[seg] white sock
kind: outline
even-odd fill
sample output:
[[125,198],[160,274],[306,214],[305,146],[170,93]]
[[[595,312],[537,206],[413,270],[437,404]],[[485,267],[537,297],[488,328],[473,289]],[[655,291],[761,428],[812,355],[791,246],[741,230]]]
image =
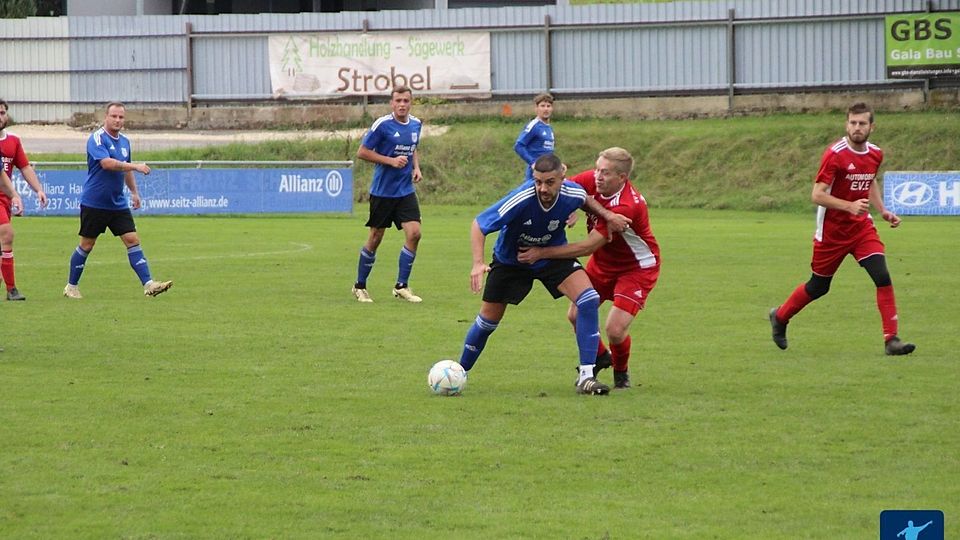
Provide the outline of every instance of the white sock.
[[593,371],[596,364],[591,364],[587,365],[579,365],[579,377],[578,384],[583,382],[585,379],[593,377]]

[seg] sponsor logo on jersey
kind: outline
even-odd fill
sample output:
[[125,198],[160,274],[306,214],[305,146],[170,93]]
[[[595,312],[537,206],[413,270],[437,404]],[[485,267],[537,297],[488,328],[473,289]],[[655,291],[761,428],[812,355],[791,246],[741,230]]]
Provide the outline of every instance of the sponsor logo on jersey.
[[931,201],[934,195],[933,188],[925,183],[914,181],[910,181],[899,184],[895,187],[893,193],[893,197],[896,202],[905,206],[921,206]]

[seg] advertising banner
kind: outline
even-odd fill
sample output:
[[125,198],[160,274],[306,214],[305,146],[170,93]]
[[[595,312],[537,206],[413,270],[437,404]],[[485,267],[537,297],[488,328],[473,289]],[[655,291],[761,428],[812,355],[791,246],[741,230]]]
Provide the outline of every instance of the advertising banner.
[[[352,168],[299,168],[295,169],[154,169],[149,176],[136,175],[142,202],[141,210],[135,210],[135,215],[150,214],[286,213],[293,212],[351,212],[353,195]],[[13,178],[15,186],[24,200],[24,215],[79,215],[80,202],[87,171],[75,170],[36,170],[49,200],[47,208],[41,209],[35,194],[17,171]]]
[[915,172],[891,171],[884,174],[883,189],[884,204],[887,209],[899,215],[960,215],[960,171],[934,172]]
[[415,95],[488,95],[491,90],[490,55],[490,38],[488,32],[387,32],[383,33],[349,33],[278,35],[269,37],[269,54],[272,90],[274,96],[309,97],[338,97],[348,95],[388,95],[394,86],[403,85],[410,87]]
[[885,18],[886,38],[886,69],[888,78],[920,78],[953,77],[960,75],[960,12],[936,12],[930,13],[903,15],[890,15]]

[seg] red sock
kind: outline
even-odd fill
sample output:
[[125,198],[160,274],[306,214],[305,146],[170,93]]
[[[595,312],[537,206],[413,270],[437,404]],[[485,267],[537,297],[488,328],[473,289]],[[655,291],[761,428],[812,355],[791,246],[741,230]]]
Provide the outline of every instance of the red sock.
[[14,260],[13,252],[11,251],[4,250],[0,259],[0,273],[8,291],[15,287]]
[[886,341],[897,335],[898,329],[898,319],[894,292],[892,284],[887,286],[877,287],[876,292],[876,302],[881,315],[884,341]]
[[628,334],[624,341],[618,344],[611,342],[610,346],[612,358],[612,364],[614,371],[627,371],[631,347],[631,338]]
[[790,296],[779,308],[776,314],[777,319],[782,323],[786,324],[797,313],[813,300],[807,293],[805,289],[805,283],[802,283],[794,290]]

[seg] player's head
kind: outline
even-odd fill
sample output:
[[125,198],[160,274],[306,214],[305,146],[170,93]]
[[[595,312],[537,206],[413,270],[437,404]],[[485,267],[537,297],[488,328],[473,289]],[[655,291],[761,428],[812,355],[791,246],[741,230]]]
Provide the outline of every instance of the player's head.
[[391,95],[391,108],[395,118],[401,122],[405,122],[409,114],[412,101],[412,90],[408,87],[404,85],[398,85],[393,88]]
[[858,102],[849,107],[847,111],[846,131],[848,140],[853,143],[859,145],[866,142],[874,128],[874,115],[872,110],[866,103]]
[[536,108],[537,117],[544,122],[548,122],[552,114],[554,99],[552,95],[548,93],[542,93],[534,96],[534,101]]
[[634,159],[628,151],[619,147],[611,147],[600,152],[596,163],[595,176],[598,191],[603,195],[611,195],[619,191],[629,178],[634,165]]
[[4,99],[0,98],[0,130],[6,127],[9,121],[8,110],[8,104]]
[[105,109],[104,124],[105,129],[113,136],[115,136],[124,128],[125,114],[125,107],[123,103],[118,101],[112,101],[107,104]]
[[543,206],[548,207],[552,205],[556,200],[564,180],[564,176],[566,168],[560,159],[553,154],[543,154],[533,163],[533,178],[537,194],[540,201]]

